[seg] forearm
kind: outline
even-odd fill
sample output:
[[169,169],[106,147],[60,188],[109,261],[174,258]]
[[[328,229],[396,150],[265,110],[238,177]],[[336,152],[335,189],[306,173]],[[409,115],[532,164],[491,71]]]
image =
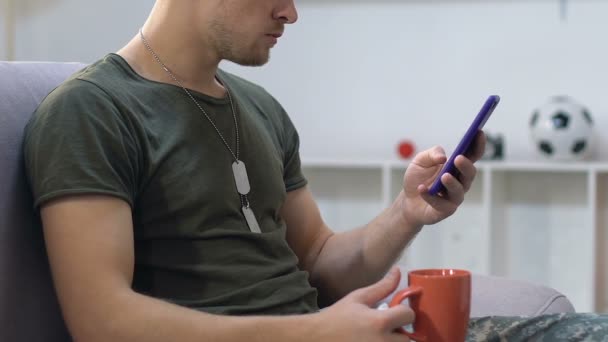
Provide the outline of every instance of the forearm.
[[362,229],[364,233],[362,237],[364,243],[362,248],[363,252],[364,267],[370,272],[378,272],[378,278],[383,276],[395,262],[399,260],[405,249],[412,241],[424,226],[411,224],[404,215],[402,202],[404,195],[402,191],[393,204],[366,226]]
[[400,257],[407,246],[415,237],[422,227],[410,224],[400,211],[403,194],[400,194],[391,207],[386,209],[366,226],[346,232],[332,235],[323,246],[316,260],[311,276],[312,282],[322,290],[324,304],[332,303],[355,289],[372,284],[382,278],[390,268]]
[[96,303],[102,309],[94,310],[75,318],[79,323],[72,322],[70,329],[75,341],[94,342],[98,341],[131,342],[143,341],[147,342],[164,341],[200,342],[209,341],[217,342],[266,341],[311,341],[311,331],[315,331],[315,315],[284,316],[255,316],[241,317],[213,315],[186,308],[132,292]]

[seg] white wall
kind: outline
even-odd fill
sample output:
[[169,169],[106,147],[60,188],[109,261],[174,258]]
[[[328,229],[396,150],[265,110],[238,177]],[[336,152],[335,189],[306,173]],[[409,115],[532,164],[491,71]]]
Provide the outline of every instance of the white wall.
[[5,60],[9,58],[9,53],[7,50],[8,46],[7,45],[7,33],[6,28],[7,30],[8,16],[8,11],[9,9],[7,3],[0,2],[0,60]]
[[135,34],[144,21],[154,2],[153,0],[130,0],[126,1],[116,0],[97,1],[87,0],[16,0],[17,24],[17,39],[16,58],[23,60],[39,60],[91,62],[109,52],[114,52],[129,41]]
[[[608,1],[577,0],[570,3],[567,21],[561,21],[557,0],[501,1],[391,1],[303,0],[298,2],[301,21],[289,28],[273,52],[272,62],[264,68],[246,69],[227,64],[226,68],[259,82],[274,94],[287,108],[300,131],[302,142],[302,153],[305,158],[393,158],[395,145],[402,138],[412,138],[422,149],[440,143],[450,152],[487,95],[497,93],[504,99],[486,128],[488,132],[503,132],[507,138],[507,155],[513,159],[530,159],[534,156],[530,148],[527,124],[531,111],[552,95],[567,94],[580,100],[590,108],[600,130],[608,130],[608,102],[604,101],[608,88],[608,46],[606,42]],[[108,1],[56,0],[18,0],[17,59],[30,60],[92,61],[105,53],[116,50],[135,34],[153,4],[152,0]],[[599,151],[601,159],[608,160],[608,151]]]
[[1,15],[0,18],[0,60],[7,60],[8,58],[6,47],[5,35],[4,26],[4,19]]
[[[567,22],[560,20],[558,1],[522,1],[380,2],[342,2],[301,3],[301,21],[290,30],[275,53],[273,63],[265,70],[248,70],[246,74],[268,86],[289,108],[303,134],[303,155],[311,156],[391,157],[397,140],[405,137],[412,138],[423,148],[439,143],[451,150],[488,94],[498,93],[504,99],[487,126],[488,131],[505,133],[507,137],[507,152],[513,159],[529,159],[535,156],[530,150],[527,125],[532,109],[554,94],[570,94],[590,107],[600,129],[608,129],[607,75],[608,47],[606,43],[608,1],[572,1]],[[602,150],[601,157],[607,159],[608,153]]]

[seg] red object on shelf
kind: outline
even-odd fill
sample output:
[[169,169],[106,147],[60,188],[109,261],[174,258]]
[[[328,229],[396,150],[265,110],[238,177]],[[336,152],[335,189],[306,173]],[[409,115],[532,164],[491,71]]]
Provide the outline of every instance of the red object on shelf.
[[401,157],[406,159],[411,158],[414,154],[415,150],[415,146],[413,142],[405,140],[405,141],[400,142],[398,146],[398,152]]

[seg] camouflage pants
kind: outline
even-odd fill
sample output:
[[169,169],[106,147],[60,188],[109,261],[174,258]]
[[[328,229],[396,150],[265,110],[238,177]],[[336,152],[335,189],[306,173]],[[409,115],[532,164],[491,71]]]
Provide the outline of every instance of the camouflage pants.
[[557,314],[534,317],[491,317],[475,318],[470,321],[467,342],[473,342],[488,341],[492,342],[515,341],[581,341],[608,342],[608,315],[572,313],[568,314]]

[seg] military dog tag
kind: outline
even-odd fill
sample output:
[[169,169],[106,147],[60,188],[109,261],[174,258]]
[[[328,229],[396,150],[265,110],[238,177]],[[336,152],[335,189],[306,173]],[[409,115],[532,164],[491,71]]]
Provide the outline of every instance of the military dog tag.
[[253,212],[250,207],[244,206],[241,208],[246,219],[248,225],[252,233],[261,233],[261,230]]
[[232,165],[233,172],[237,190],[241,195],[247,195],[250,191],[250,185],[246,169],[244,162],[237,160]]
[[245,199],[246,203],[242,208],[242,211],[245,217],[247,223],[252,233],[261,233],[261,229],[253,212],[249,205],[246,195],[250,192],[250,185],[246,169],[245,163],[237,159],[232,165],[233,172],[237,190]]

